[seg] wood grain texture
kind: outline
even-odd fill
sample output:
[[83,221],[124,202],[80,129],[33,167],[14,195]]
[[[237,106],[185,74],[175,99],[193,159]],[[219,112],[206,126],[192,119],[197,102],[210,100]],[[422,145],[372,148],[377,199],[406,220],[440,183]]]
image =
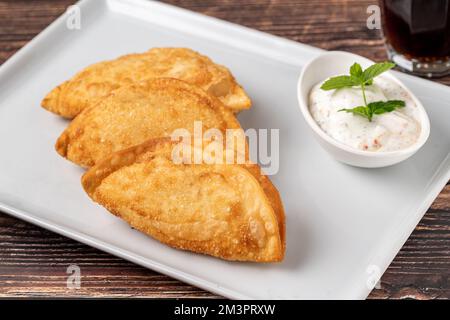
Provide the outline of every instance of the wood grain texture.
[[[0,297],[80,297],[110,297],[217,298],[217,296],[89,247],[0,213]],[[352,51],[378,61],[386,59],[380,32],[366,29],[366,6],[377,2],[373,0],[318,0],[314,1],[304,0],[267,1],[253,0],[242,1],[228,0],[199,1],[195,0],[171,0],[167,2],[192,10],[297,41],[328,49]],[[448,184],[433,204],[382,278],[381,289],[373,291],[370,298],[450,299],[450,185]],[[25,0],[0,1],[0,64],[5,61],[63,12],[74,1],[68,0]],[[81,289],[68,289],[66,285],[68,265],[77,264],[81,269]],[[436,81],[450,85],[450,76]]]

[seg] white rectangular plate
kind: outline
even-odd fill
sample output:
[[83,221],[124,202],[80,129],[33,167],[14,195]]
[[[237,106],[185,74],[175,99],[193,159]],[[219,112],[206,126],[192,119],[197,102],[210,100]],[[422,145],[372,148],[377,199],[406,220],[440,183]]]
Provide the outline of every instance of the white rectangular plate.
[[[66,26],[67,14],[60,18],[0,68],[0,209],[17,217],[210,291],[233,298],[363,299],[369,294],[376,278],[381,276],[434,199],[450,177],[450,88],[400,73],[396,75],[423,101],[431,119],[431,137],[423,149],[405,163],[384,169],[358,169],[335,162],[315,142],[300,114],[296,99],[296,82],[301,68],[306,60],[321,52],[314,48],[159,3],[136,0],[86,0],[79,3],[81,10],[81,30],[69,30]],[[239,116],[244,128],[280,128],[280,171],[272,179],[280,190],[287,214],[287,256],[282,264],[233,263],[172,249],[136,231],[88,199],[80,184],[81,169],[58,156],[54,150],[54,142],[68,123],[40,108],[40,101],[49,90],[89,64],[128,53],[145,51],[154,46],[182,46],[192,48],[229,67],[254,101],[253,108]]]

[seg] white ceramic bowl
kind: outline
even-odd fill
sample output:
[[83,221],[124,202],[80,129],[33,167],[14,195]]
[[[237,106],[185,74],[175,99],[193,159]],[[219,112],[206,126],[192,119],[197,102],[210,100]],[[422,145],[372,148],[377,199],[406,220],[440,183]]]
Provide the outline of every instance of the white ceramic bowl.
[[336,140],[325,133],[315,121],[311,115],[309,109],[309,94],[313,86],[322,81],[332,76],[348,74],[350,66],[357,61],[364,69],[373,64],[374,62],[368,59],[355,54],[338,51],[329,51],[309,61],[303,68],[299,78],[297,90],[299,106],[306,122],[312,130],[315,137],[323,148],[327,151],[337,160],[347,164],[360,167],[371,168],[384,167],[396,164],[408,158],[421,148],[429,137],[430,129],[430,122],[424,107],[411,91],[407,88],[390,72],[383,74],[399,84],[412,98],[419,110],[419,121],[421,125],[421,133],[416,143],[409,147],[398,151],[380,152],[375,152],[359,150],[346,145]]

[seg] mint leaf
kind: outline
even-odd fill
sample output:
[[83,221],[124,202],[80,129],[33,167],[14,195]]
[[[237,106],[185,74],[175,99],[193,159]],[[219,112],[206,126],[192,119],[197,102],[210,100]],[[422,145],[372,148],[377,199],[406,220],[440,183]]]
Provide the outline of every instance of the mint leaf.
[[363,74],[362,68],[360,64],[356,63],[354,63],[350,68],[350,75],[355,78],[357,79],[361,79]]
[[371,66],[364,70],[363,75],[364,83],[366,83],[374,78],[379,75],[391,69],[395,66],[395,64],[390,62],[383,62],[381,63],[377,63]]
[[361,65],[355,62],[350,68],[350,76],[344,75],[333,77],[324,82],[321,87],[322,90],[330,90],[343,88],[364,85],[373,85],[373,78],[390,69],[396,65],[390,62],[383,62],[372,65],[363,71]]
[[341,89],[339,88],[352,87],[358,85],[359,85],[359,83],[349,76],[343,75],[344,76],[339,76],[333,77],[324,82],[321,86],[321,89],[324,90]]
[[350,113],[364,117],[371,121],[373,117],[373,115],[377,115],[393,111],[397,108],[405,107],[405,102],[400,100],[390,100],[388,101],[378,101],[369,103],[367,106],[358,106],[354,108],[348,109],[341,109],[337,112],[345,111],[344,112]]
[[400,108],[405,107],[405,102],[400,100],[391,100],[387,101],[380,101],[369,103],[368,106],[371,111],[371,113],[379,115],[385,113],[394,111],[396,108]]
[[346,109],[346,108],[338,110],[338,112],[345,112],[350,113],[361,116],[368,119],[370,122],[372,118],[372,114],[370,112],[369,108],[365,106],[359,106],[350,109]]
[[361,65],[357,63],[355,63],[351,66],[349,71],[350,75],[343,75],[330,78],[321,85],[321,90],[330,90],[357,86],[361,88],[362,94],[364,101],[364,105],[348,109],[346,108],[338,110],[340,112],[345,112],[364,117],[370,121],[372,121],[373,115],[379,115],[385,113],[394,111],[397,108],[405,107],[405,102],[400,100],[379,101],[367,103],[365,92],[365,86],[373,85],[373,79],[384,72],[389,70],[395,66],[395,64],[390,62],[383,62],[381,63],[377,63],[369,67],[363,71]]

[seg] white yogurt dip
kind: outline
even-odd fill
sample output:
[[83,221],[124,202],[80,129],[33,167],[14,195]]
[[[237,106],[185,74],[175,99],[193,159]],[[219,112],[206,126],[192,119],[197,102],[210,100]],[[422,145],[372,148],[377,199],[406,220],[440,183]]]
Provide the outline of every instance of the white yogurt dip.
[[405,107],[384,114],[374,115],[372,121],[360,116],[345,112],[339,112],[340,109],[346,108],[350,109],[365,104],[360,87],[348,88],[327,91],[320,89],[321,83],[314,86],[310,93],[309,100],[309,108],[312,116],[324,132],[336,140],[356,149],[377,152],[395,151],[407,148],[415,143],[419,138],[421,130],[419,111],[413,100],[401,86],[388,78],[381,75],[374,79],[373,85],[365,87],[367,103],[378,101],[401,100],[405,101]]

